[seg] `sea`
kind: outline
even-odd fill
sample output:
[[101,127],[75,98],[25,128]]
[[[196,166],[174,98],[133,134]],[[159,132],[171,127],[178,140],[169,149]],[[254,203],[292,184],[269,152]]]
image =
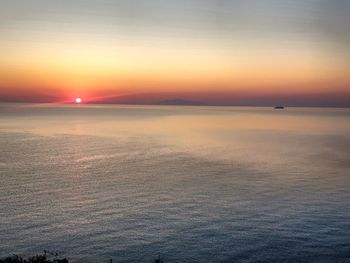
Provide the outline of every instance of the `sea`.
[[73,263],[123,262],[150,263],[160,256],[164,263],[181,262],[215,263],[256,262],[350,262],[350,109],[322,108],[288,108],[277,110],[267,107],[150,106],[114,105],[74,105],[1,103],[0,108],[0,259],[15,254],[26,257],[41,253],[45,250],[67,258]]

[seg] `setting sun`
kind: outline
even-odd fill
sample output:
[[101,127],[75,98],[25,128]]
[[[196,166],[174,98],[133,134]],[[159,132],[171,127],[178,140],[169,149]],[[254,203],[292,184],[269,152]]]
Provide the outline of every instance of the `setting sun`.
[[83,100],[79,97],[77,98],[75,98],[75,103],[80,104],[82,101]]

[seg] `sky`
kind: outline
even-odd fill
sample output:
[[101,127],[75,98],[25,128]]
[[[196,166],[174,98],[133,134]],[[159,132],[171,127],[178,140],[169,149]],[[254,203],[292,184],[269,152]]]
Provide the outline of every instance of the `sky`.
[[128,103],[153,104],[165,99],[178,98],[203,102],[209,105],[231,105],[266,106],[277,104],[296,106],[350,106],[350,1],[344,0],[99,0],[0,0],[0,101],[31,102],[72,102],[77,96],[90,103]]

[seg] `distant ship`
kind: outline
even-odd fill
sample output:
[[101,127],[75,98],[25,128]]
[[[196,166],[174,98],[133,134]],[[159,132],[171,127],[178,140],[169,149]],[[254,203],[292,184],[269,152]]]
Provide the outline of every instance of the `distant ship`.
[[283,106],[275,106],[274,109],[276,109],[280,110],[286,108]]

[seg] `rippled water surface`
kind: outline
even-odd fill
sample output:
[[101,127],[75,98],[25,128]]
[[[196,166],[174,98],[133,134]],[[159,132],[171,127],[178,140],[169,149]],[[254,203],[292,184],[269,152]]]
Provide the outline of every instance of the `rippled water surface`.
[[13,253],[28,255],[46,250],[56,251],[75,262],[106,262],[109,258],[116,262],[151,262],[160,253],[166,262],[350,262],[350,109],[288,109],[280,111],[266,108],[140,106],[74,106],[15,104],[0,104],[0,258]]

